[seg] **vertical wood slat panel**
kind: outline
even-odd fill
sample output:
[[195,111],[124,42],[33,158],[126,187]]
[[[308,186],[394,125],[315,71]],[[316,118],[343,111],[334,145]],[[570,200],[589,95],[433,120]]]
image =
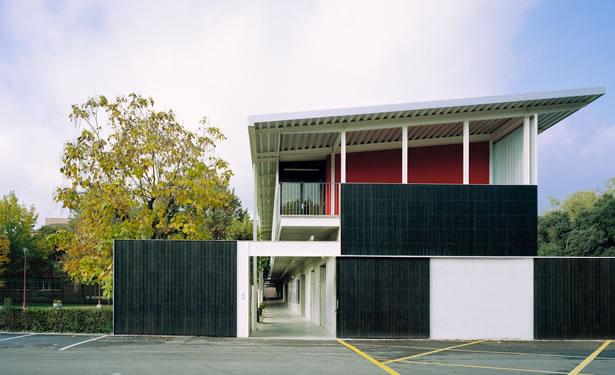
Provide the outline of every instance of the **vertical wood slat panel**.
[[341,200],[341,255],[400,255],[477,256],[535,256],[537,249],[537,186],[527,185],[510,186],[496,185],[444,185],[368,184],[343,184]]
[[343,338],[429,338],[429,316],[430,312],[429,295],[430,286],[429,279],[429,258],[399,258],[339,257],[337,261],[337,298],[339,302],[337,316],[337,336]]
[[534,262],[534,335],[536,339],[605,339],[615,337],[615,258],[536,258]]
[[114,332],[118,334],[157,334],[182,335],[236,336],[236,270],[237,248],[236,241],[177,241],[155,240],[122,240],[115,242],[114,261],[114,274],[115,278],[114,293]]

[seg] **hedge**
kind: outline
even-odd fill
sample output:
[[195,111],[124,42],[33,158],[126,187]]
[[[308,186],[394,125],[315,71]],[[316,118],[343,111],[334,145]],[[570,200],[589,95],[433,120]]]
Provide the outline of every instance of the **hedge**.
[[109,309],[40,309],[24,310],[17,308],[0,308],[0,331],[25,332],[59,332],[82,333],[108,333],[112,332],[113,311]]

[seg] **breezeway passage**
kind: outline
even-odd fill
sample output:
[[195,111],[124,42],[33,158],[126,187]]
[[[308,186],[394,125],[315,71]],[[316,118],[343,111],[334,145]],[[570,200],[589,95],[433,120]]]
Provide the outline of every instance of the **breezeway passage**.
[[[459,374],[577,374],[615,374],[615,345],[607,341],[494,341],[376,340],[349,340],[344,342],[390,369],[386,371],[335,340],[300,340],[146,336],[67,335],[0,333],[0,361],[3,374],[77,374],[164,374],[173,373],[192,374],[215,373],[238,374],[264,373],[279,374],[349,373],[356,374],[430,374],[448,372]],[[586,366],[574,373],[582,363]]]

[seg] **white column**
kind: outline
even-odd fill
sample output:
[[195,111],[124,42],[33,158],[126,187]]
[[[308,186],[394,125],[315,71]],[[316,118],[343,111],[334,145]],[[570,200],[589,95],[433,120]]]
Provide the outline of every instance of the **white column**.
[[406,126],[402,127],[402,183],[407,184],[408,182],[408,128],[409,127]]
[[530,184],[531,178],[530,144],[530,116],[525,116],[523,124],[523,138],[522,169],[522,184],[526,185]]
[[469,121],[465,120],[463,123],[463,184],[469,184],[469,145]]
[[336,183],[335,185],[336,180],[335,176],[336,172],[335,149],[335,144],[334,146],[331,154],[330,163],[330,178],[331,182],[330,195],[330,204],[331,210],[330,214],[335,216],[335,199],[336,189],[335,190]]
[[252,330],[256,330],[257,326],[257,309],[258,305],[257,300],[258,296],[257,295],[257,256],[251,257],[252,265],[252,275],[251,298],[252,302],[251,315],[251,322]]
[[493,184],[493,140],[489,140],[489,184]]
[[286,285],[288,284],[282,284],[282,288],[281,286],[282,292],[282,301],[284,302],[288,302],[287,300],[286,289]]
[[248,337],[249,335],[250,318],[249,287],[249,241],[238,241],[237,244],[237,337]]
[[346,130],[342,130],[341,133],[340,141],[341,145],[341,172],[340,170],[341,178],[341,183],[346,183]]
[[258,208],[257,204],[258,200],[257,181],[258,183],[257,176],[256,163],[252,163],[253,167],[254,181],[254,195],[253,222],[253,240],[257,242],[258,226]]
[[280,200],[281,189],[279,181],[279,157],[275,160],[276,168],[274,194],[273,215],[272,219],[271,236],[270,240],[275,241],[279,239],[280,215],[280,208],[281,198]]
[[259,299],[258,298],[259,305],[264,302],[264,276],[262,271],[260,272],[259,273],[258,279]]
[[531,176],[530,183],[533,185],[537,185],[537,177],[538,173],[537,168],[538,168],[537,163],[537,148],[538,126],[538,114],[533,114],[531,121],[531,127],[530,136],[531,140],[530,145],[531,169]]

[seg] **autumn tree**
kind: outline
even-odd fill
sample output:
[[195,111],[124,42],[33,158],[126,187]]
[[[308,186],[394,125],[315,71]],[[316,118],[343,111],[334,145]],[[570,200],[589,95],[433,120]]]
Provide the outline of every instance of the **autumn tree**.
[[[8,241],[8,261],[4,261],[5,267],[4,277],[19,275],[23,270],[23,249],[28,248],[28,266],[31,276],[36,277],[41,275],[47,268],[50,253],[49,249],[42,245],[39,241],[34,228],[38,219],[34,206],[28,206],[20,201],[14,192],[9,192],[0,199],[0,235],[3,248]],[[0,260],[0,269],[2,269],[2,260]],[[0,250],[0,259],[2,256],[2,250]]]
[[[68,182],[68,186],[58,187],[55,198],[73,212],[73,229],[54,233],[54,242],[64,253],[64,269],[73,278],[81,282],[102,284],[106,295],[110,294],[112,286],[112,243],[114,239],[217,239],[224,236],[212,222],[212,213],[233,206],[234,193],[228,188],[232,173],[226,162],[214,154],[215,144],[225,138],[218,128],[209,126],[206,119],[201,120],[197,133],[186,129],[177,119],[173,111],[156,110],[153,99],[132,94],[109,100],[103,96],[93,98],[81,105],[73,105],[70,118],[81,132],[75,140],[65,144],[61,172]],[[236,225],[232,217],[227,226]]]

